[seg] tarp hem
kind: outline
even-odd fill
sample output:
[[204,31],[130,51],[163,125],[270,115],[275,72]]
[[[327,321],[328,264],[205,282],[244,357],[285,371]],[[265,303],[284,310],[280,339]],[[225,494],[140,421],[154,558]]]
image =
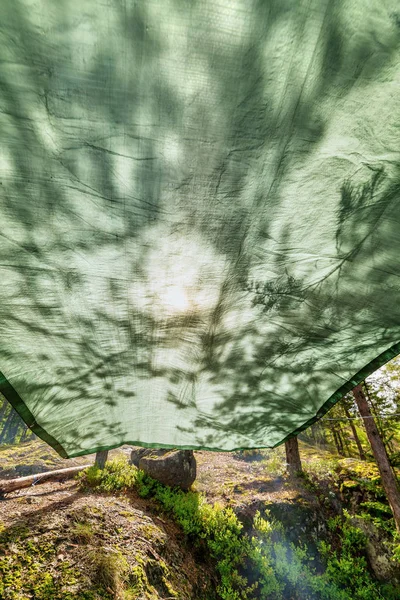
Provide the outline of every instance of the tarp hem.
[[48,444],[63,458],[71,458],[60,443],[41,426],[37,423],[33,415],[25,403],[14,388],[7,379],[4,374],[0,370],[0,391],[20,416],[32,432]]
[[[124,445],[132,445],[150,448],[171,448],[226,452],[255,449],[257,447],[239,447],[228,450],[204,446],[182,445],[175,446],[159,443],[150,443],[139,441],[125,441],[121,444],[109,446],[101,446],[68,454],[61,444],[42,427],[36,422],[31,412],[22,399],[4,375],[0,371],[0,391],[10,403],[31,430],[40,438],[48,444],[64,458],[72,458],[91,454],[120,447]],[[281,441],[273,446],[259,446],[260,449],[265,448],[278,447],[289,439],[296,436],[316,422],[322,417],[347,393],[359,384],[372,373],[400,353],[400,341],[393,345],[371,361],[330,396],[314,417],[308,420],[289,434]]]
[[289,434],[280,442],[272,447],[277,447],[284,443],[288,440],[296,436],[303,431],[319,420],[346,394],[352,390],[375,371],[383,366],[389,361],[400,354],[400,342],[397,343],[379,355],[360,370],[350,379],[335,392],[329,398],[322,406],[314,417],[308,420],[302,425],[296,428],[293,432]]

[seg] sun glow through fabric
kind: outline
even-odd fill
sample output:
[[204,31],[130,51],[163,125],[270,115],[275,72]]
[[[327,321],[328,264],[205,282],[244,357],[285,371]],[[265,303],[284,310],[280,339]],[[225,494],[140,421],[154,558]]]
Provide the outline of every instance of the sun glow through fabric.
[[2,0],[0,12],[0,389],[29,426],[63,456],[76,456],[129,443],[159,447],[226,449],[275,446],[310,425],[369,373],[400,352],[400,149],[400,14],[397,0],[251,0],[130,0],[101,4],[92,0]]

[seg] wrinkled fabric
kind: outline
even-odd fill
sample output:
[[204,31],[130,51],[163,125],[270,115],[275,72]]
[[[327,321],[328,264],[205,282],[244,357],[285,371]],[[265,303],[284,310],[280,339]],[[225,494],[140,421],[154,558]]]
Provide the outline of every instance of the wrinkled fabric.
[[34,431],[66,457],[130,443],[163,447],[230,449],[274,446],[305,428],[373,370],[400,352],[400,153],[400,12],[398,0],[119,0],[106,3],[90,0],[1,0],[0,11],[0,389]]

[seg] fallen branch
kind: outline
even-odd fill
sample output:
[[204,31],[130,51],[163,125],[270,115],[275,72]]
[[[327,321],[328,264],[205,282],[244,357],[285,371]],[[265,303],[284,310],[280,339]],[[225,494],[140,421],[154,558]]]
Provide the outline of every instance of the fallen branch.
[[32,486],[48,481],[59,479],[69,479],[82,470],[91,466],[89,463],[85,465],[82,465],[68,468],[45,472],[10,480],[0,481],[0,496],[2,496],[16,490]]

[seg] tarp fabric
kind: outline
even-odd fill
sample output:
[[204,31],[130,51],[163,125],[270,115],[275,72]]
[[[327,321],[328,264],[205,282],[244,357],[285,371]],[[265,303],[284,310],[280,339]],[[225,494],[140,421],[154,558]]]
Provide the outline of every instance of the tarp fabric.
[[63,455],[74,456],[127,443],[164,447],[230,449],[275,446],[309,425],[363,378],[400,351],[400,9],[398,0],[4,0],[0,1],[0,389],[31,428]]

